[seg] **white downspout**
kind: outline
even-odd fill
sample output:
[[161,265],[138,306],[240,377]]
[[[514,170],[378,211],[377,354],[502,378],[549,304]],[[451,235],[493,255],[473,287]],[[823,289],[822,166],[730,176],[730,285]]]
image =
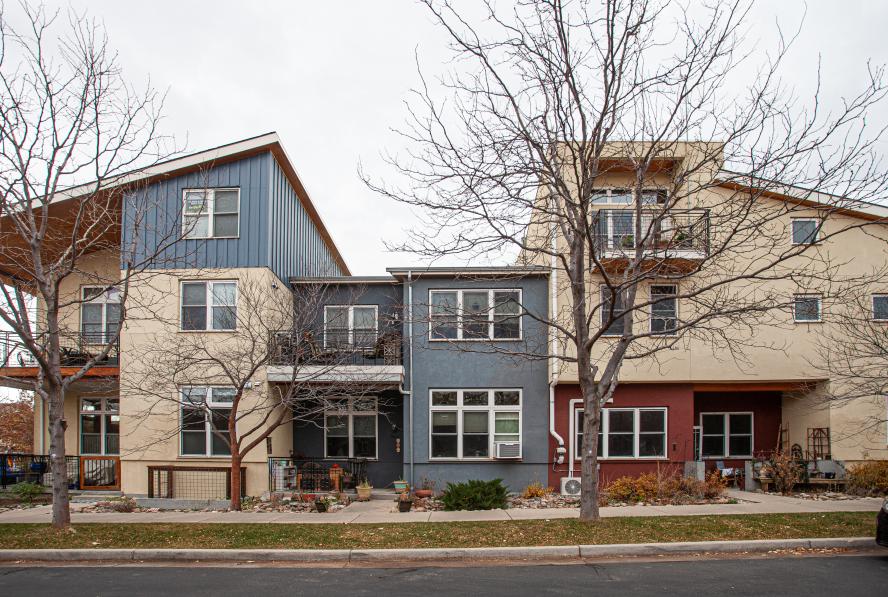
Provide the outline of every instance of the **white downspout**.
[[[552,468],[563,463],[566,450],[563,437],[557,433],[555,422],[555,387],[558,381],[557,344],[557,334],[554,328],[550,327],[549,332],[551,341],[549,364],[550,372],[549,395],[549,434],[558,442]],[[551,228],[551,236],[552,254],[550,258],[550,289],[551,321],[556,321],[557,313],[557,224],[553,222]]]

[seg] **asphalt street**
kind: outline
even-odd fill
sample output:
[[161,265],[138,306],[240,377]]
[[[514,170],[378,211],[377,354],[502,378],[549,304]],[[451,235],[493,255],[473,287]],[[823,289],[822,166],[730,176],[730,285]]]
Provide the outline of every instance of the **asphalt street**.
[[392,568],[379,569],[357,568],[201,567],[0,567],[0,595],[64,595],[68,596],[91,595],[309,595],[416,595],[420,594],[505,596],[553,594],[568,595],[619,595],[623,597],[654,595],[801,595],[808,597],[843,595],[888,595],[888,551],[883,555],[812,557],[770,557],[763,559],[731,559],[664,562],[631,562],[566,565]]

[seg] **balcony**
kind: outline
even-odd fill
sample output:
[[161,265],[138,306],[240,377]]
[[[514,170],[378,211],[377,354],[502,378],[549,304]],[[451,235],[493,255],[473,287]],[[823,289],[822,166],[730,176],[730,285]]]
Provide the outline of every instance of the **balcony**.
[[626,259],[634,256],[637,248],[642,247],[644,258],[670,260],[701,260],[709,254],[710,244],[710,234],[709,215],[707,210],[690,210],[674,211],[658,219],[659,213],[648,215],[642,213],[640,226],[641,238],[636,238],[636,214],[634,210],[609,209],[601,209],[593,219],[594,241],[599,259]]
[[320,382],[353,381],[398,383],[402,380],[404,371],[402,361],[401,334],[395,331],[381,332],[373,330],[362,331],[336,330],[325,330],[299,332],[283,331],[276,334],[273,340],[268,377],[270,382],[315,381]]
[[[63,332],[60,338],[61,366],[65,375],[69,375],[103,352],[109,338],[102,333]],[[0,332],[0,368],[4,377],[16,378],[29,378],[37,375],[38,361],[15,332]],[[119,371],[119,339],[114,342],[108,355],[95,363],[86,377],[101,377],[116,376]],[[38,344],[44,345],[47,339],[44,333],[37,337]]]

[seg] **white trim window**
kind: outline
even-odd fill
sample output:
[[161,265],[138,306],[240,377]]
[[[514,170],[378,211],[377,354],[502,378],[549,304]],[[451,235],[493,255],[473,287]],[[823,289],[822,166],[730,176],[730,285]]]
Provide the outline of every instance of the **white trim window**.
[[183,194],[183,236],[187,239],[234,238],[239,237],[239,222],[240,188],[214,188],[212,189],[184,189]]
[[701,412],[700,417],[701,440],[700,445],[701,457],[705,459],[720,458],[751,458],[754,444],[754,418],[752,412],[721,412],[717,413]]
[[521,443],[521,413],[522,393],[521,389],[435,389],[430,391],[429,455],[431,460],[487,460],[495,458],[497,443]]
[[677,286],[673,285],[650,285],[651,305],[650,332],[656,335],[673,335],[677,328],[678,315]]
[[888,321],[888,294],[874,294],[872,297],[872,306],[873,320],[881,322]]
[[518,289],[456,289],[452,290],[429,290],[429,314],[430,318],[429,335],[430,340],[520,340],[522,336],[522,291]]
[[237,281],[183,281],[181,285],[181,330],[188,331],[231,331],[236,329],[237,319]]
[[820,226],[820,221],[815,218],[793,218],[791,221],[791,241],[793,245],[811,245],[818,243],[818,233]]
[[[624,310],[625,298],[624,292],[619,289],[615,291],[603,283],[600,287],[600,325],[604,328],[610,316],[611,301],[615,299],[614,314],[618,313]],[[621,336],[624,331],[624,318],[632,314],[625,314],[623,315],[614,317],[610,324],[606,327],[602,333],[603,336]]]
[[324,347],[350,347],[371,348],[376,345],[378,330],[378,305],[357,305],[353,306],[339,305],[326,305],[324,309]]
[[[598,457],[602,459],[666,459],[667,429],[667,407],[645,407],[643,408],[602,408],[602,417],[599,430]],[[574,427],[575,431],[573,439],[575,460],[582,460],[583,420],[584,409],[580,408],[575,411]]]
[[81,398],[79,415],[80,421],[80,455],[116,455],[120,454],[119,447],[120,421],[119,406],[119,398]]
[[793,314],[794,322],[803,323],[822,322],[822,302],[820,294],[795,294],[793,304]]
[[180,456],[200,456],[209,457],[230,456],[230,447],[228,439],[228,423],[235,394],[235,389],[231,387],[219,386],[204,387],[191,386],[180,388]]
[[332,400],[333,405],[324,412],[324,434],[325,458],[355,458],[378,459],[378,405],[376,397],[352,397]]
[[110,288],[102,286],[84,286],[81,292],[81,333],[85,342],[100,344],[105,343],[116,334],[120,323],[121,312],[120,291],[116,288]]

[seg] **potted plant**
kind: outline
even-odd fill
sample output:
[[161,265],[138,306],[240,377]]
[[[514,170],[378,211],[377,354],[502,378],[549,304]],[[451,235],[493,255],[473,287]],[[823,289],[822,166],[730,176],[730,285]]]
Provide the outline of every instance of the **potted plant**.
[[400,493],[398,500],[398,508],[400,513],[409,512],[411,508],[413,503],[413,499],[407,491]]
[[336,503],[336,499],[332,497],[328,496],[322,498],[320,497],[315,500],[315,506],[318,513],[324,513],[328,511],[329,507]]
[[368,501],[371,499],[372,491],[372,487],[369,483],[365,478],[356,488],[358,501]]
[[404,492],[409,490],[409,486],[406,480],[401,479],[393,481],[393,485],[396,492]]
[[435,482],[427,477],[423,477],[421,481],[421,488],[414,491],[415,497],[420,498],[431,498],[434,494]]

